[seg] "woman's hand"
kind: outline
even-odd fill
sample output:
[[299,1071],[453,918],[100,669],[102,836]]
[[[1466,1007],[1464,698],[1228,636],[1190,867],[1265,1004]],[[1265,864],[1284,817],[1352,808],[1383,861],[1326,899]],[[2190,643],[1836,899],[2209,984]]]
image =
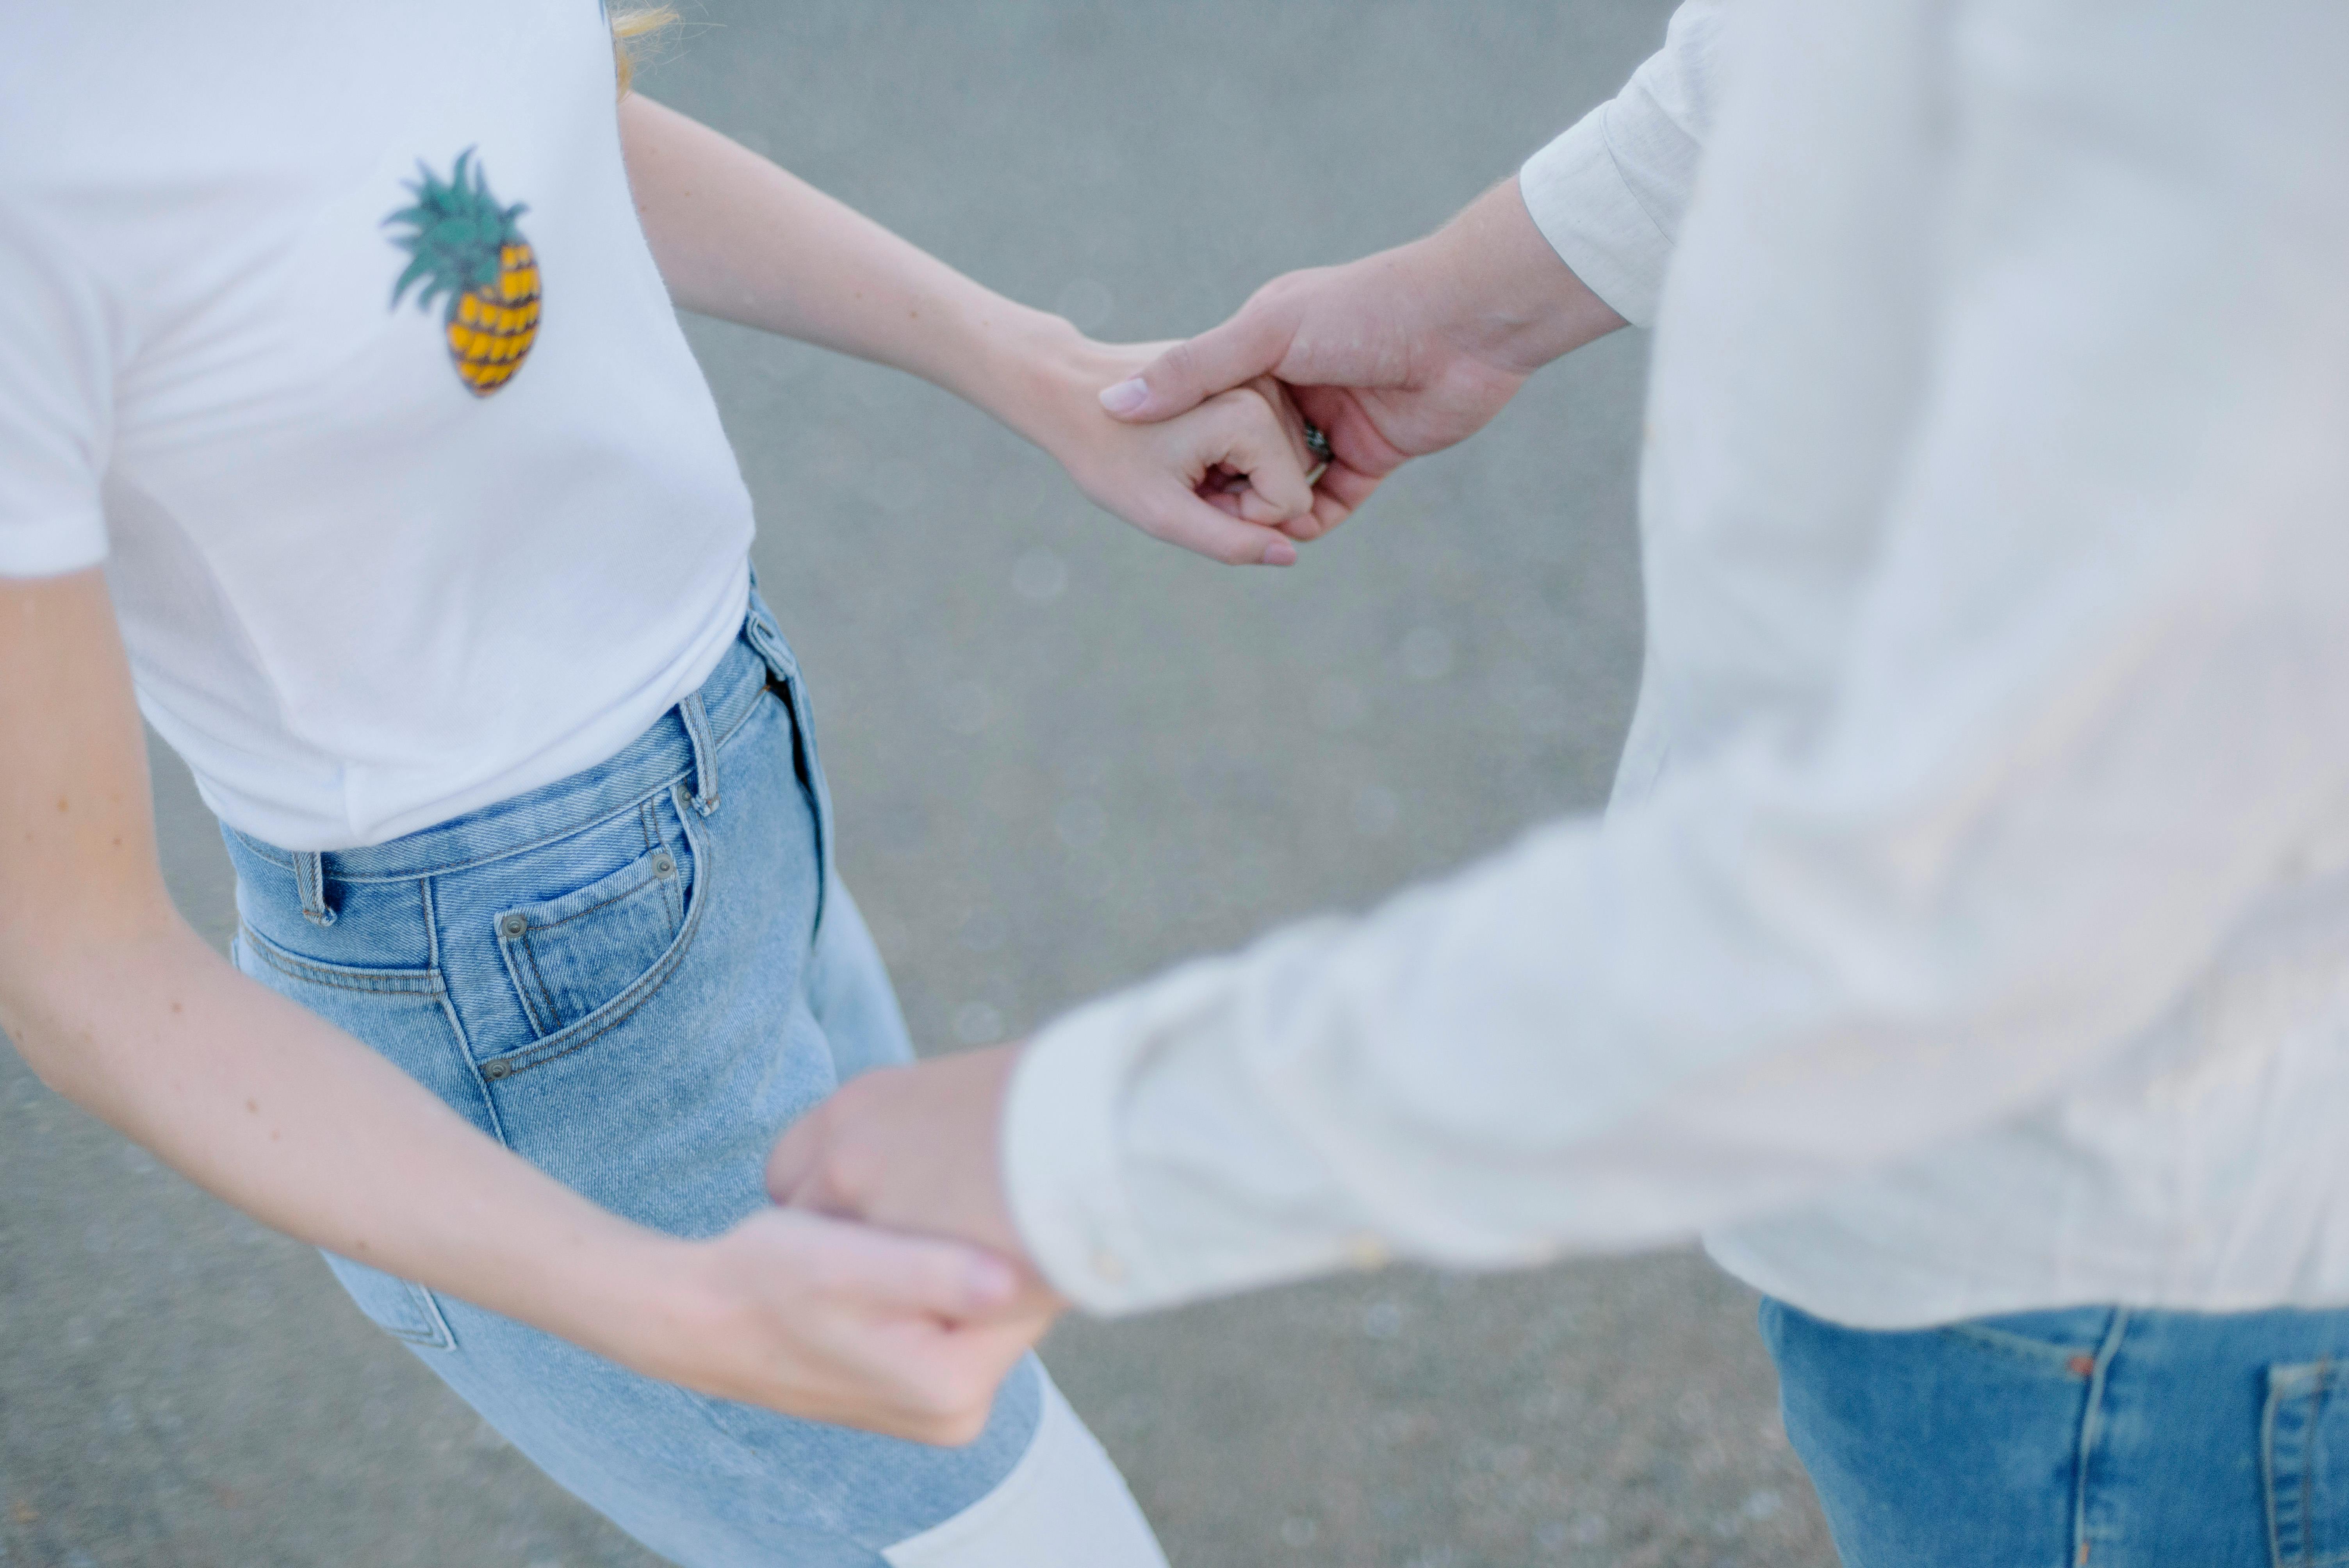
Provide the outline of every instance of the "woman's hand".
[[1015,1308],[1019,1284],[1012,1267],[984,1252],[955,1243],[898,1235],[796,1210],[758,1212],[718,1239],[688,1244],[666,1308],[642,1319],[640,1342],[622,1347],[624,1357],[640,1371],[717,1395],[914,1440],[956,1445],[974,1439],[985,1426],[998,1386],[1050,1323],[1050,1313]]
[[1015,1306],[1020,1279],[1008,1264],[955,1242],[894,1237],[814,1216],[761,1212],[714,1242],[679,1242],[602,1210],[503,1149],[357,1040],[234,971],[173,913],[156,855],[143,745],[129,671],[102,573],[91,569],[56,579],[0,581],[0,1026],[45,1083],[129,1136],[208,1191],[286,1233],[554,1333],[649,1374],[798,1415],[939,1442],[968,1440],[984,1422],[993,1389],[1045,1321]]
[[1305,443],[1303,418],[1278,383],[1268,377],[1208,397],[1177,417],[1158,424],[1124,424],[1104,412],[1098,395],[1102,387],[1136,375],[1169,346],[1112,346],[1091,342],[1057,317],[1038,317],[1007,350],[1010,364],[990,411],[1054,456],[1090,499],[1154,537],[1229,564],[1289,565],[1298,559],[1291,537],[1310,538],[1313,459]]
[[1627,324],[1562,263],[1527,213],[1515,180],[1496,186],[1432,236],[1350,263],[1289,273],[1265,285],[1228,322],[1168,350],[1133,378],[1103,386],[1101,401],[1121,419],[1143,422],[1176,418],[1223,389],[1276,377],[1329,439],[1333,459],[1317,480],[1313,517],[1288,531],[1309,541],[1345,519],[1402,462],[1454,445],[1485,426],[1538,366]]
[[683,307],[899,367],[965,397],[1054,455],[1091,499],[1154,536],[1230,563],[1292,564],[1297,554],[1279,529],[1309,518],[1310,461],[1299,416],[1269,377],[1200,390],[1181,415],[1154,428],[1120,423],[1105,415],[1096,397],[1103,387],[1135,377],[1163,347],[1123,348],[1090,343],[1065,321],[1000,297],[756,154],[681,115],[632,93],[618,115],[632,189],[650,246],[674,301]]

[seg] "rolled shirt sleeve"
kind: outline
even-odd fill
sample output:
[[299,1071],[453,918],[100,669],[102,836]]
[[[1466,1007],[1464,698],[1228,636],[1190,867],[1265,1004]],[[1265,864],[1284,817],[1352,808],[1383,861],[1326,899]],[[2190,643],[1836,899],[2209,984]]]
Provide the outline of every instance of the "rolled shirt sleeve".
[[[1304,925],[1080,1010],[1038,1037],[1006,1104],[1005,1177],[1018,1224],[1054,1283],[1094,1311],[1150,1307],[1397,1254],[1466,1267],[1662,1243],[1783,1208],[2062,1091],[2170,1007],[2240,916],[2311,844],[2332,841],[2349,792],[2349,304],[2336,265],[2349,241],[2338,185],[2342,115],[2320,109],[2326,145],[2204,141],[2185,160],[2165,97],[2070,99],[2034,77],[2030,98],[2000,101],[1952,155],[1913,436],[1868,544],[1848,633],[1817,727],[1748,726],[1611,817],[1547,825],[1506,853],[1359,917]],[[1961,116],[2014,84],[1958,82]]]
[[1596,108],[1530,159],[1519,171],[1520,191],[1537,226],[1578,278],[1628,322],[1650,325],[1708,131],[1720,86],[1723,0],[1687,0],[1672,16],[1663,47],[1641,66],[1618,97]]

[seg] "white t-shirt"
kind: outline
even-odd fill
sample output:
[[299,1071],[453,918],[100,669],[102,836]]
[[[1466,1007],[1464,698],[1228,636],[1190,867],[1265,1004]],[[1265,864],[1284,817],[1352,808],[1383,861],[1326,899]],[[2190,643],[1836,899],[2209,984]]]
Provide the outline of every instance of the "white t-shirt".
[[382,841],[554,780],[613,755],[715,667],[743,613],[751,514],[746,490],[639,228],[619,151],[610,33],[596,0],[415,0],[396,7],[251,0],[233,15],[176,0],[79,0],[13,17],[0,66],[0,576],[63,574],[104,561],[146,717],[191,764],[207,801],[231,824],[290,849],[333,849]]

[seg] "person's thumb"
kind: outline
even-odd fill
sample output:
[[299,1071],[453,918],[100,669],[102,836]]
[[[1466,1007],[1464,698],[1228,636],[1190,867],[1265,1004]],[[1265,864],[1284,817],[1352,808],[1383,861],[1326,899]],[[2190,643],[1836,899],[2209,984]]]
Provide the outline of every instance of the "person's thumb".
[[1293,311],[1258,299],[1220,325],[1167,349],[1135,377],[1101,391],[1102,407],[1113,417],[1133,423],[1158,422],[1185,413],[1207,399],[1272,372],[1286,356],[1295,326]]

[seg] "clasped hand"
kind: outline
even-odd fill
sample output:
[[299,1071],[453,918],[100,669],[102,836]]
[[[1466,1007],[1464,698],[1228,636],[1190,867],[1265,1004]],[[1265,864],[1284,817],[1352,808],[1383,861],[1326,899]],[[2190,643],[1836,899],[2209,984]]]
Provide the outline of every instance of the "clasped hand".
[[[1160,537],[1234,562],[1294,561],[1288,541],[1312,541],[1343,520],[1404,460],[1454,444],[1488,423],[1538,366],[1625,323],[1565,268],[1532,223],[1513,184],[1495,188],[1436,234],[1379,256],[1276,279],[1223,326],[1157,354],[1087,346],[1076,360],[1064,354],[1039,437],[1096,500]],[[832,1261],[830,1308],[844,1354],[827,1374],[842,1390],[833,1418],[936,1441],[961,1440],[982,1428],[995,1387],[1063,1305],[1030,1263],[1004,1192],[999,1130],[1018,1047],[998,1047],[857,1078],[792,1128],[770,1158],[768,1190],[786,1210],[752,1223],[819,1227],[795,1238]],[[1307,489],[1299,412],[1326,433],[1333,456]],[[1071,408],[1068,386],[1123,365],[1095,381],[1096,407]],[[924,1268],[937,1271],[929,1289],[901,1288]],[[856,1368],[872,1369],[862,1394],[848,1389]]]

